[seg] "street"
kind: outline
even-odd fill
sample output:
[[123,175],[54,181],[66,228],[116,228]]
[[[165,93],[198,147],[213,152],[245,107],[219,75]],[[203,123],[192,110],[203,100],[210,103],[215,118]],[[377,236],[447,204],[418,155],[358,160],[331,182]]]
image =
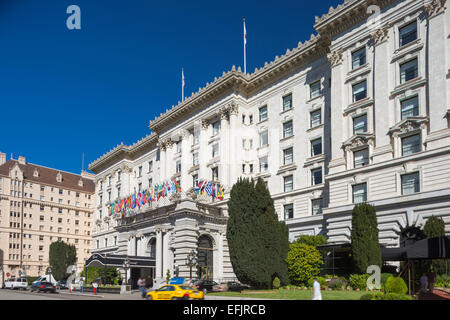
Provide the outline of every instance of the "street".
[[[80,294],[79,292],[75,292],[69,293],[68,290],[62,290],[58,293],[41,293],[31,292],[28,290],[24,291],[5,289],[0,289],[0,300],[143,300],[140,295],[141,292],[135,291],[130,294],[112,294],[100,293],[95,296],[91,293]],[[231,297],[217,296],[212,296],[206,295],[205,300],[261,300],[254,298]]]

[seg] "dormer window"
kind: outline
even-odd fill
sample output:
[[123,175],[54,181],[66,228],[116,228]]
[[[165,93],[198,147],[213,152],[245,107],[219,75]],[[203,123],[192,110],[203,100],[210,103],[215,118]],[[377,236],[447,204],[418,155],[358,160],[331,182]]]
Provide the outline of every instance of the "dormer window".
[[35,177],[39,177],[39,173],[37,169],[35,169],[33,173],[34,178]]
[[78,182],[78,186],[83,187],[83,182],[81,178]]
[[57,182],[62,182],[62,175],[59,171],[56,177]]

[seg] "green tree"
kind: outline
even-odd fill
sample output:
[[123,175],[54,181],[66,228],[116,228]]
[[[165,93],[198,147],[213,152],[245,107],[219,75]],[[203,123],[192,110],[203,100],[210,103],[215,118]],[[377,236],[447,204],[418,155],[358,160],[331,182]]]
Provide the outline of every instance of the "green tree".
[[79,276],[84,277],[86,276],[86,269],[87,271],[87,278],[85,279],[85,283],[87,284],[91,283],[94,279],[100,278],[104,278],[106,273],[106,278],[112,280],[116,284],[119,277],[119,273],[118,273],[116,268],[112,267],[84,267],[82,272]]
[[381,254],[378,236],[379,231],[378,229],[375,209],[373,206],[366,203],[355,204],[352,214],[352,222],[351,239],[352,255],[355,271],[360,274],[366,273],[367,267],[371,265],[377,265],[381,267],[382,263]]
[[293,242],[298,243],[302,243],[310,245],[316,247],[320,245],[323,245],[327,243],[327,239],[322,235],[301,235]]
[[[433,215],[433,216],[429,217],[426,222],[424,226],[424,233],[427,238],[431,238],[436,237],[445,236],[445,223],[441,217],[437,217]],[[429,262],[428,262],[426,267],[437,273],[442,274],[446,271],[445,265],[447,260],[441,259],[435,259]]]
[[263,287],[267,288],[271,286],[275,277],[279,278],[282,284],[288,284],[287,266],[285,261],[288,249],[288,230],[284,223],[279,223],[270,194],[266,188],[264,183],[261,179],[256,184],[250,179],[240,179],[237,183],[233,185],[228,203],[229,218],[227,224],[227,238],[230,254],[230,259],[235,273],[240,282],[257,287]]
[[292,283],[299,285],[307,285],[309,279],[318,275],[320,271],[320,268],[323,263],[322,255],[320,253],[315,247],[304,243],[299,243],[295,242],[290,244],[289,249],[288,255],[286,260],[288,265],[289,277]]
[[67,274],[66,272],[68,267],[76,263],[77,261],[76,249],[74,245],[68,244],[62,241],[52,242],[49,249],[49,263],[52,269],[52,275],[57,281],[65,279]]

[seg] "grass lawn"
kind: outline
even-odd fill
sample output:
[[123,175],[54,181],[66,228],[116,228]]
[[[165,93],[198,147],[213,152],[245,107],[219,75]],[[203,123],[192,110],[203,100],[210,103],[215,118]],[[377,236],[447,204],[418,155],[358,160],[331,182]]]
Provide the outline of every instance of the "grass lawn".
[[[279,290],[251,290],[245,291],[241,293],[237,292],[220,292],[208,293],[208,295],[215,296],[245,297],[260,298],[278,299],[295,300],[311,300],[312,296],[312,290],[301,290],[303,289],[295,290],[290,290],[283,289]],[[326,291],[322,290],[321,292],[323,300],[359,300],[361,296],[368,291]]]

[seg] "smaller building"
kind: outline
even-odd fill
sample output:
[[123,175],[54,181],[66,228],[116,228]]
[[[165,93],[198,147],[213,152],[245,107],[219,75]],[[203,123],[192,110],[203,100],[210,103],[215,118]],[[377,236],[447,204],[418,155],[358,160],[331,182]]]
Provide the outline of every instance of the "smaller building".
[[75,245],[77,252],[77,266],[80,270],[89,256],[92,243],[91,228],[92,230],[94,184],[91,174],[83,171],[80,175],[29,163],[21,156],[16,160],[12,158],[6,162],[6,154],[0,152],[0,264],[3,268],[0,277],[19,276],[24,273],[28,276],[35,276],[42,275],[49,265],[49,248],[51,243],[59,240]]

